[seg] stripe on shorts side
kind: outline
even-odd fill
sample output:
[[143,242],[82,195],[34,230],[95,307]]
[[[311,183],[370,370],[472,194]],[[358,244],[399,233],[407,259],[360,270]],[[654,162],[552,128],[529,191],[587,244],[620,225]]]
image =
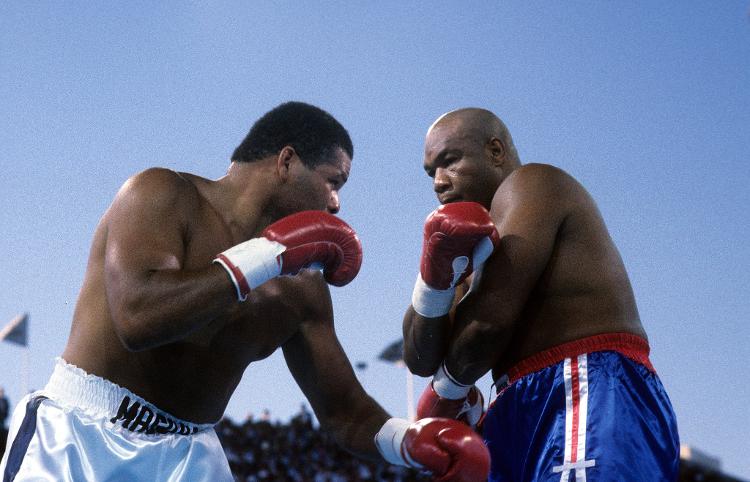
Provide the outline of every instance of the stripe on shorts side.
[[587,356],[585,353],[573,358],[565,358],[563,368],[563,375],[565,387],[566,408],[565,419],[565,439],[563,464],[553,467],[553,473],[561,473],[560,482],[569,482],[571,473],[573,471],[576,482],[586,482],[586,468],[595,466],[595,459],[585,460],[586,448],[588,397],[588,363]]
[[31,440],[36,431],[37,415],[38,407],[47,397],[41,396],[37,396],[30,399],[27,403],[25,416],[13,441],[8,456],[7,462],[3,476],[3,482],[12,482],[15,478],[19,470],[25,456]]

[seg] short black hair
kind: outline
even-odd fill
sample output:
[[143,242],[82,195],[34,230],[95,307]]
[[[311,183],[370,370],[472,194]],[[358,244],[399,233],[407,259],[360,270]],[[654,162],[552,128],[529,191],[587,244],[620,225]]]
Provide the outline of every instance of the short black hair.
[[265,114],[256,121],[245,138],[232,154],[231,160],[237,162],[251,162],[277,153],[286,146],[293,147],[304,164],[308,167],[314,167],[322,163],[329,162],[335,149],[339,148],[346,152],[351,159],[353,155],[353,147],[351,139],[345,128],[329,113],[315,106],[306,103],[293,101],[281,104]]

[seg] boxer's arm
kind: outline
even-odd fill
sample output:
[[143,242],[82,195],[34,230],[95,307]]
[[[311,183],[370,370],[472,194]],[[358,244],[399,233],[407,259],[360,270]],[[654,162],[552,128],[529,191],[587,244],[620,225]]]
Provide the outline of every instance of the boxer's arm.
[[330,293],[322,278],[320,278],[318,293],[305,294],[304,298],[315,300],[314,306],[309,306],[308,321],[302,323],[299,330],[282,347],[287,364],[292,374],[308,400],[323,428],[333,435],[336,441],[347,450],[359,456],[379,461],[379,454],[374,443],[374,436],[390,416],[366,393],[356,378],[351,365],[335,334]]
[[197,202],[186,181],[176,173],[162,169],[150,169],[130,179],[120,190],[107,214],[107,235],[105,259],[105,287],[109,306],[116,332],[127,349],[142,350],[174,341],[207,324],[235,303],[234,289],[224,270],[215,264],[200,270],[188,271],[184,269],[183,260],[186,240],[189,236],[188,221]]
[[323,428],[331,433],[342,447],[359,456],[374,460],[381,460],[430,472],[436,481],[449,482],[471,482],[487,479],[490,463],[489,452],[478,435],[463,424],[454,420],[431,418],[412,423],[403,419],[392,418],[370,397],[366,394],[354,375],[352,368],[335,335],[330,298],[325,285],[320,283],[326,291],[315,297],[315,306],[320,310],[301,326],[298,332],[283,345],[284,355],[294,377],[310,402]]
[[[415,311],[411,304],[406,311],[403,321],[404,353],[404,361],[411,372],[419,376],[428,377],[434,374],[446,356],[452,331],[452,317],[455,313],[453,308],[447,315],[437,318],[426,318]],[[457,287],[454,299],[454,306],[464,295],[467,290],[467,284],[463,283]]]
[[450,316],[451,308],[462,295],[464,281],[474,270],[479,268],[493,251],[498,241],[496,228],[490,215],[484,207],[474,202],[458,202],[441,206],[430,214],[425,221],[423,232],[423,244],[419,272],[412,295],[412,302],[402,323],[405,341],[405,360],[411,371],[422,376],[432,375],[442,361],[449,342],[452,325]]
[[524,171],[506,179],[493,200],[491,214],[500,234],[500,244],[485,264],[480,287],[471,293],[455,307],[454,326],[446,359],[446,368],[460,383],[471,384],[492,369],[507,349],[508,343],[529,297],[552,254],[558,232],[569,210],[567,203],[569,186],[564,178],[555,171],[543,166],[527,166]]

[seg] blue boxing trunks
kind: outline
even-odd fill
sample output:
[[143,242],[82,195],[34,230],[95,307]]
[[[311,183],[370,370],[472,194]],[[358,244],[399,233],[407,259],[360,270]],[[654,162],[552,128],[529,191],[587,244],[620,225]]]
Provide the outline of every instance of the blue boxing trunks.
[[616,333],[589,337],[552,348],[522,361],[497,380],[498,396],[489,409],[483,424],[483,433],[492,458],[490,481],[553,481],[557,482],[642,481],[677,481],[679,465],[679,444],[676,420],[668,397],[648,358],[649,348],[646,339],[630,334]]
[[223,449],[211,424],[194,424],[177,418],[159,409],[126,389],[58,359],[51,378],[44,389],[26,396],[17,406],[11,420],[6,451],[0,466],[0,478],[3,482],[39,480],[54,481],[233,481]]

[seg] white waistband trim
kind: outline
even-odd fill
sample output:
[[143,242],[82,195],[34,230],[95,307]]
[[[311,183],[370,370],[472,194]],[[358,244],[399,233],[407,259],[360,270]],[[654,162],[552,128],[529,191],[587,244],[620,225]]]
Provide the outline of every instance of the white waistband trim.
[[98,376],[91,374],[76,366],[68,363],[59,356],[49,381],[41,393],[66,408],[76,409],[95,417],[106,417],[112,423],[134,432],[158,435],[165,434],[173,434],[188,435],[211,428],[214,424],[196,424],[182,420],[164,411],[125,388]]

